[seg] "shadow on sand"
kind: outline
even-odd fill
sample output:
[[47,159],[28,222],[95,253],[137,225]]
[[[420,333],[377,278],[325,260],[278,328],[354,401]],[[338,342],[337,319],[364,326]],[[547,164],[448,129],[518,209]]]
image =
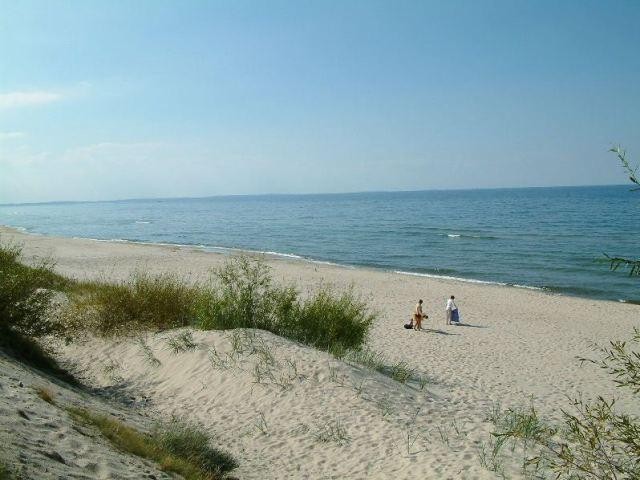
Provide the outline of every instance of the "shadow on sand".
[[489,328],[486,326],[469,324],[465,323],[458,323],[453,325],[457,326],[474,328]]
[[424,333],[434,333],[444,335],[451,335],[455,336],[460,334],[457,333],[452,333],[437,329],[425,328],[421,331]]

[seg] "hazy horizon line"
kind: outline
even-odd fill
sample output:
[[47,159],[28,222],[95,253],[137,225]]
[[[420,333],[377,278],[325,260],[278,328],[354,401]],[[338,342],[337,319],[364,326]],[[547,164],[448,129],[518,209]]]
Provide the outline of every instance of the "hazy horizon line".
[[56,200],[32,202],[16,202],[0,203],[0,207],[11,206],[25,206],[80,203],[110,203],[159,200],[191,200],[215,198],[248,197],[309,196],[350,195],[358,195],[378,193],[409,193],[455,191],[500,190],[552,189],[567,188],[612,187],[621,187],[629,185],[620,183],[622,184],[599,184],[577,185],[528,186],[514,187],[481,187],[459,188],[436,188],[401,190],[370,190],[339,192],[273,193],[235,194],[226,194],[194,196],[135,197],[115,199],[85,200]]

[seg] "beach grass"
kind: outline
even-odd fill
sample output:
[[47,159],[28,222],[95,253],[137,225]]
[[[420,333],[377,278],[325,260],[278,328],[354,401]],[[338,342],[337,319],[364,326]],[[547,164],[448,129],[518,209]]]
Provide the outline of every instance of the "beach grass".
[[375,314],[368,311],[365,302],[356,295],[352,289],[337,292],[329,287],[323,287],[300,305],[296,317],[297,321],[295,325],[296,331],[295,336],[298,340],[324,350],[334,348],[338,345],[346,349],[360,348],[366,340],[370,328],[375,318]]
[[35,391],[38,397],[44,401],[50,404],[54,405],[55,403],[54,398],[55,396],[53,392],[49,389],[45,387],[39,386],[40,387],[36,387]]
[[223,474],[235,469],[238,465],[234,458],[228,453],[210,446],[209,436],[200,425],[186,420],[174,417],[168,422],[159,424],[154,431],[153,436],[159,446],[179,458],[187,458],[201,470],[213,474]]
[[419,374],[405,362],[402,361],[393,363],[389,362],[384,356],[366,347],[352,350],[345,351],[340,358],[353,365],[359,365],[387,376],[400,383],[405,384],[412,383],[418,386],[421,391],[428,382],[427,378]]
[[[138,273],[128,280],[116,283],[102,282],[77,282],[69,288],[71,301],[64,315],[67,330],[82,335],[87,329],[100,336],[113,337],[135,336],[145,331],[159,331],[189,326],[206,330],[225,330],[243,328],[261,329],[324,350],[339,347],[343,349],[357,348],[363,344],[375,316],[367,310],[365,302],[358,298],[351,289],[340,292],[324,286],[304,301],[294,287],[277,285],[273,281],[269,267],[258,259],[241,256],[231,259],[214,272],[213,281],[208,283],[188,283],[177,277],[165,274],[156,276]],[[171,345],[178,351],[183,349],[174,338]]]
[[196,424],[187,424],[175,419],[157,426],[151,434],[141,432],[115,419],[82,408],[72,407],[67,410],[75,420],[95,427],[117,448],[128,453],[156,462],[161,470],[178,474],[187,480],[213,480],[225,478],[227,473],[238,466],[232,456],[209,445],[210,437]]
[[137,273],[128,280],[116,283],[100,282],[84,282],[75,286],[71,294],[72,302],[67,317],[69,325],[82,331],[88,327],[100,336],[118,337],[135,335],[142,331],[157,331],[194,325],[197,318],[196,309],[204,290],[198,286],[189,285],[177,277],[166,274],[154,276],[143,273]]
[[[158,331],[188,326],[209,330],[223,330],[243,328],[261,329],[324,350],[339,346],[344,349],[357,348],[363,345],[375,315],[369,312],[365,303],[350,289],[339,292],[324,286],[304,301],[294,287],[274,284],[268,265],[257,259],[240,256],[231,259],[222,267],[215,271],[212,282],[188,284],[175,276],[167,275],[152,276],[138,273],[129,280],[117,283],[89,282],[78,284],[72,289],[71,302],[66,314],[66,325],[80,334],[88,329],[101,336],[121,337],[138,335],[142,331]],[[181,350],[180,342],[172,341],[173,350]]]
[[[189,326],[198,328],[223,330],[241,328],[261,329],[323,350],[358,348],[363,344],[375,316],[351,289],[339,292],[325,286],[303,301],[294,286],[276,284],[267,265],[259,259],[243,256],[233,257],[214,273],[211,283],[189,283],[179,277],[167,274],[155,275],[139,272],[127,280],[118,282],[72,280],[55,273],[51,262],[45,261],[30,267],[21,261],[21,248],[13,245],[0,245],[0,278],[4,287],[0,291],[0,329],[31,338],[52,334],[62,336],[84,335],[88,331],[107,337],[135,336],[145,331],[159,331]],[[70,300],[62,312],[50,308],[56,291],[64,293]],[[34,345],[26,350],[36,356],[37,350]],[[174,349],[180,350],[182,346],[174,341]]]

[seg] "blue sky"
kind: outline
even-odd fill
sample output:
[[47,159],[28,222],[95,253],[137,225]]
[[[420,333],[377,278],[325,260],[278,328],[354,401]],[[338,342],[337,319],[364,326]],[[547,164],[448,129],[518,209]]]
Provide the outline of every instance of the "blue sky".
[[625,183],[625,176],[607,149],[613,142],[622,144],[640,162],[640,7],[639,1],[373,1],[103,1],[0,1],[0,202],[12,202],[238,194],[602,184]]

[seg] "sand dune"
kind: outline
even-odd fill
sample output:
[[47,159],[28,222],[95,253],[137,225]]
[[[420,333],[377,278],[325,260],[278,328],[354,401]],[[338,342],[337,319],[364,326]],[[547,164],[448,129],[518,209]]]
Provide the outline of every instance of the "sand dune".
[[[117,417],[129,424],[145,430],[150,428],[154,420],[116,403],[107,401],[80,389],[75,389],[17,363],[0,354],[0,438],[2,442],[0,457],[9,463],[20,478],[31,479],[169,479],[173,477],[162,472],[152,463],[118,451],[95,430],[78,425],[62,407],[77,406]],[[37,390],[43,388],[50,392],[58,406],[46,402],[38,396]]]

